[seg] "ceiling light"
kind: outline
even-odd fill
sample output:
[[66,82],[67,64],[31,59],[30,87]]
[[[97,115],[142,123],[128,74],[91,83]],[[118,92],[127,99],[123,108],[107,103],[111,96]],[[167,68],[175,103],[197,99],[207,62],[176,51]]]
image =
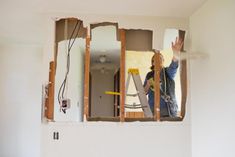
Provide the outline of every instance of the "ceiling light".
[[101,63],[105,63],[106,61],[106,56],[105,55],[101,55],[99,58],[99,59]]

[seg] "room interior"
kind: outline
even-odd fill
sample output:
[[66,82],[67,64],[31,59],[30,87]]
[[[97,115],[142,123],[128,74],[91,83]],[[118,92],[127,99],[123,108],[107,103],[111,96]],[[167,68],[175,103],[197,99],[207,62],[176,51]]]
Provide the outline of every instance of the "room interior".
[[[178,104],[177,117],[163,117],[157,112],[152,113],[148,108],[147,97],[143,87],[146,74],[150,69],[151,63],[150,61],[155,51],[152,46],[153,34],[153,30],[139,29],[120,29],[117,23],[105,22],[90,24],[90,29],[83,26],[83,21],[76,18],[62,18],[55,21],[55,38],[54,59],[50,62],[49,83],[43,89],[43,102],[42,106],[43,110],[42,117],[45,121],[52,121],[56,122],[63,121],[75,121],[79,122],[84,121],[150,121],[182,121],[185,117],[187,94],[187,61],[184,59],[179,61],[179,67],[177,70],[175,81],[176,89],[176,95]],[[184,42],[186,31],[178,29],[165,29],[163,38],[164,46],[160,53],[164,56],[164,66],[168,67],[172,61],[173,53],[171,49],[171,44],[176,38],[180,38]],[[139,71],[140,81],[137,87],[136,80],[138,76],[130,75],[129,69],[136,69]],[[186,54],[182,45],[182,56]],[[155,103],[156,110],[160,109]],[[160,97],[155,101],[159,103]],[[126,91],[122,96],[121,91]],[[85,119],[81,120],[84,114]],[[79,67],[79,71],[76,71],[77,67]],[[83,41],[85,37],[87,42]]]
[[[1,18],[0,29],[0,64],[1,68],[0,85],[1,110],[0,119],[0,157],[59,157],[70,156],[107,157],[134,156],[138,157],[147,156],[206,157],[235,156],[234,116],[233,111],[235,107],[233,99],[235,86],[234,82],[235,74],[232,70],[235,66],[234,57],[234,48],[235,24],[234,20],[235,10],[235,0],[195,0],[191,1],[149,0],[137,2],[133,0],[119,1],[102,0],[97,2],[91,1],[46,1],[40,0],[6,1],[2,0],[0,7]],[[103,40],[104,46],[108,41],[110,46],[122,48],[121,42],[112,38],[113,46],[109,39],[105,39],[101,29],[112,32],[115,27],[94,27],[90,25],[103,22],[118,23],[118,28],[129,30],[152,30],[152,48],[164,51],[164,35],[167,29],[186,30],[184,49],[186,54],[182,57],[187,61],[187,94],[185,116],[182,121],[135,121],[129,122],[87,121],[83,111],[84,107],[84,98],[89,92],[88,88],[84,87],[85,82],[90,80],[78,73],[83,73],[85,68],[87,43],[86,34],[96,34],[99,41]],[[55,43],[56,35],[56,21],[68,18],[75,18],[82,21],[82,31],[78,33],[80,38],[74,42],[71,54],[68,90],[63,94],[69,97],[73,97],[70,102],[77,102],[69,107],[65,114],[61,112],[58,103],[57,96],[49,100],[55,103],[53,110],[53,120],[45,120],[43,104],[43,85],[47,85],[50,76],[55,74],[55,92],[58,92],[66,72],[66,53],[69,40],[68,32],[61,33],[64,38],[67,34],[66,40],[59,40]],[[107,53],[112,50],[100,49],[98,55],[90,60],[92,64],[89,68],[103,77],[111,71],[105,68],[113,66],[99,67],[102,62],[110,65],[111,61]],[[91,37],[89,45],[91,57],[97,46],[95,35]],[[56,56],[58,63],[53,65],[60,69],[53,74],[49,69],[50,63]],[[111,74],[116,73],[119,66],[115,65]],[[98,99],[103,98],[103,95],[96,94],[90,98],[96,100],[94,96],[98,95]],[[106,90],[116,91],[112,87]],[[86,28],[92,31],[87,33]],[[123,60],[121,54],[119,60]],[[115,107],[109,110],[115,111]],[[55,56],[56,47],[58,52]],[[69,23],[66,27],[70,27]]]

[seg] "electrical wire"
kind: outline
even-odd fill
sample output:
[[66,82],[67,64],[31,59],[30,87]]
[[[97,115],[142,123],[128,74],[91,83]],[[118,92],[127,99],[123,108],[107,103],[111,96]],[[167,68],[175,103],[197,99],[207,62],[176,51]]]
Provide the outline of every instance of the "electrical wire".
[[[80,24],[79,21],[80,20],[78,20],[75,26],[69,39],[69,41],[67,51],[68,51],[67,54],[67,58],[66,73],[63,81],[59,89],[58,96],[57,98],[60,105],[61,107],[62,105],[61,99],[64,99],[64,95],[67,82],[67,80],[70,68],[70,56],[71,48],[72,48],[75,41],[79,33],[79,32],[81,25],[82,22],[80,22]],[[76,28],[77,30],[75,37],[74,35]],[[71,41],[73,37],[74,36],[74,39],[73,40],[71,45]],[[62,109],[62,110],[65,114],[65,110]],[[79,23],[79,27],[78,24]]]

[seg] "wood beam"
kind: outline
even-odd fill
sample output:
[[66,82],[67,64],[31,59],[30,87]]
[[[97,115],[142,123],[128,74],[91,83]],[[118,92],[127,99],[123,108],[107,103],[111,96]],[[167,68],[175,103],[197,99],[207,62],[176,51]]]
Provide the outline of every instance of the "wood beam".
[[[182,91],[181,100],[181,110],[180,115],[182,119],[185,117],[186,108],[187,94],[187,62],[186,60],[182,60],[181,63],[180,80],[181,78],[180,82],[181,80],[181,93]],[[183,53],[182,51],[181,53]]]
[[126,45],[125,30],[123,29],[120,30],[121,47],[121,51],[120,66],[120,94],[121,92],[120,99],[120,121],[123,122],[125,121],[125,59]]
[[156,121],[160,121],[160,73],[161,69],[160,64],[160,53],[161,52],[157,51],[154,56],[154,81],[155,79],[154,88],[155,92],[154,93],[154,120]]
[[55,80],[55,63],[52,61],[51,63],[50,61],[49,77],[48,93],[48,101],[46,101],[46,107],[45,114],[46,118],[50,120],[54,120],[54,96]]
[[88,120],[89,114],[89,95],[90,97],[89,92],[89,86],[90,74],[89,76],[90,72],[90,38],[91,37],[87,36],[86,41],[86,46],[85,61],[85,68],[84,83],[84,115],[86,118],[86,120]]
[[[187,93],[187,82],[188,84],[187,79],[187,60],[181,60],[181,65],[180,63],[181,68],[180,73],[181,89],[181,109],[180,116],[182,119],[182,121],[185,116],[186,109]],[[179,30],[179,38],[182,40],[183,44],[185,39],[185,31],[183,30]],[[187,53],[184,50],[184,44],[183,45],[181,49],[181,53]]]

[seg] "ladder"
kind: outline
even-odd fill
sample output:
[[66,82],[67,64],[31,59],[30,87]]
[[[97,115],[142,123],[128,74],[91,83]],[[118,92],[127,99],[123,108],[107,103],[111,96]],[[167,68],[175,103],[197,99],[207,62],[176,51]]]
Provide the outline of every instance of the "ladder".
[[[141,79],[139,74],[139,70],[137,69],[128,69],[128,75],[126,85],[126,96],[137,96],[138,94],[139,101],[140,99],[140,104],[138,105],[134,104],[132,105],[125,104],[125,107],[128,108],[142,108],[145,117],[153,117],[153,114],[149,106],[148,102]],[[137,94],[128,94],[127,93],[130,81],[131,75],[132,77],[136,88]]]

